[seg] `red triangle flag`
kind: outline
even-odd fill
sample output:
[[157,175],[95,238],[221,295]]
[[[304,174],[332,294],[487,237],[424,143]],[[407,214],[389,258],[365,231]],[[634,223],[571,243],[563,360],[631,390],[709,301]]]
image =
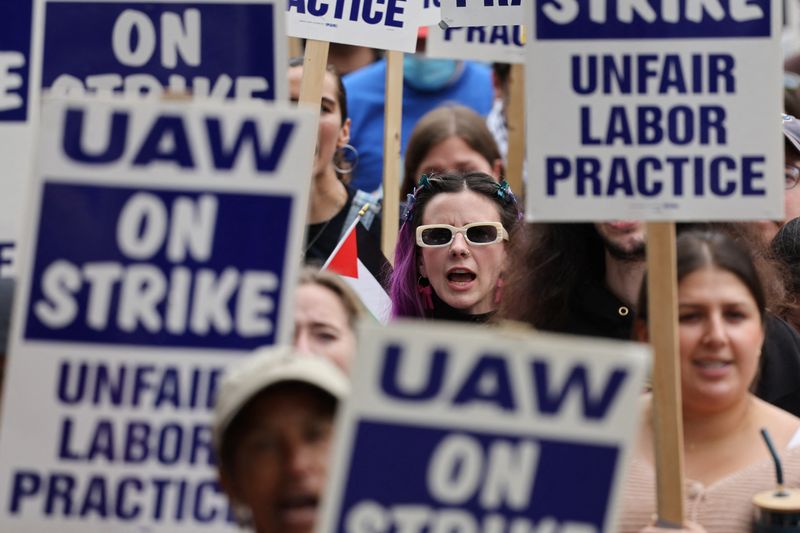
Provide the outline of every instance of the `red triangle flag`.
[[330,259],[326,268],[342,276],[353,278],[358,278],[358,258],[357,235],[354,224],[349,233],[333,257]]

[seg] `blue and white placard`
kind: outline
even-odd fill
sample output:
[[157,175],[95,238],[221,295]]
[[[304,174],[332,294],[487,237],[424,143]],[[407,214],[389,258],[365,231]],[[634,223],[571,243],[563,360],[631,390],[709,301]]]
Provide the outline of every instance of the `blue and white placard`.
[[673,0],[634,2],[590,2],[545,0],[536,3],[527,51],[526,75],[528,160],[527,215],[529,220],[560,221],[627,219],[662,220],[737,220],[782,218],[783,172],[780,121],[782,77],[780,35],[781,8],[778,0],[727,1]]
[[0,254],[0,277],[11,277],[15,272],[16,242],[22,216],[23,196],[31,169],[33,134],[32,116],[35,110],[32,87],[33,59],[33,0],[0,1],[0,166]]
[[494,26],[450,27],[443,29],[437,26],[429,27],[425,53],[426,57],[482,61],[486,62],[525,63],[525,46],[526,34],[524,26],[516,25]]
[[287,47],[282,0],[186,0],[48,0],[45,5],[42,85],[57,94],[125,92],[131,94],[160,94],[165,91],[175,94],[189,94],[196,98],[252,98],[283,101],[289,97],[285,75],[287,64]]
[[621,481],[637,427],[639,403],[649,348],[641,344],[482,330],[462,325],[436,325],[405,322],[382,328],[366,325],[360,330],[358,364],[355,370],[353,393],[339,413],[333,461],[319,533],[398,531],[575,531],[595,533],[616,531],[616,506],[620,496]]
[[311,154],[317,136],[313,111],[272,106],[261,102],[168,102],[155,99],[84,99],[44,100],[38,158],[22,249],[0,430],[0,531],[43,533],[236,531],[227,500],[217,483],[209,424],[218,383],[226,365],[261,345],[287,341],[292,327],[292,297],[304,233]]
[[418,27],[422,25],[422,0],[287,0],[287,31],[290,36],[294,37],[406,52],[415,53]]
[[484,25],[488,26],[518,24],[524,19],[528,8],[526,4],[533,3],[533,0],[440,0],[443,22],[448,26],[471,26]]

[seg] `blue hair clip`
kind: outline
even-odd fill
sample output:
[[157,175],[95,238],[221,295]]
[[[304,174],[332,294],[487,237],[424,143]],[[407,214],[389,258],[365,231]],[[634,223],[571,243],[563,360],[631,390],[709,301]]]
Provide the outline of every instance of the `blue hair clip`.
[[514,194],[511,190],[509,183],[505,180],[504,180],[497,185],[496,195],[502,200],[507,203],[510,202],[516,203],[516,198]]

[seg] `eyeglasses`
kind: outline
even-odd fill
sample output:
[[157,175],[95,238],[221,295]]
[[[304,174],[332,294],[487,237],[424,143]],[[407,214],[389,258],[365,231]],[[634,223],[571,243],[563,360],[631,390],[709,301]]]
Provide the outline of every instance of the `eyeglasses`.
[[477,246],[489,245],[509,239],[508,233],[500,222],[474,222],[459,228],[446,224],[432,224],[419,226],[416,230],[416,244],[421,247],[443,247],[451,244],[457,233],[462,233],[469,244]]
[[800,180],[800,168],[794,164],[785,164],[785,190],[790,190],[795,188]]

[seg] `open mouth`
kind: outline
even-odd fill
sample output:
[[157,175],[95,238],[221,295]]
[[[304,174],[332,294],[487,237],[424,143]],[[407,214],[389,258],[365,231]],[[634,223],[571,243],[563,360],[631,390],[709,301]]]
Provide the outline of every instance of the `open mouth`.
[[448,281],[455,283],[468,283],[476,279],[476,274],[470,271],[461,269],[454,269],[447,273],[447,277]]
[[318,498],[311,495],[303,495],[301,496],[294,496],[283,499],[278,505],[278,510],[286,527],[303,526],[310,526],[315,522],[318,505]]
[[718,369],[725,368],[733,363],[730,361],[708,360],[695,360],[692,364],[703,369]]

